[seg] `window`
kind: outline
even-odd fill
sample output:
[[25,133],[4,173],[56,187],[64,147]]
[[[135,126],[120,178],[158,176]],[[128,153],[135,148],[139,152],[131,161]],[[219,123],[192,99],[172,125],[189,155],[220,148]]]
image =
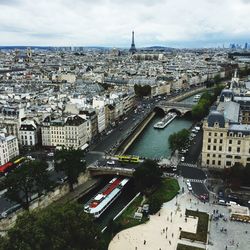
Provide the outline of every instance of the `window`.
[[240,150],[240,147],[237,147],[237,151],[239,154]]
[[214,139],[214,143],[217,143],[217,139]]
[[226,165],[229,166],[231,166],[231,161],[226,161]]
[[213,150],[216,150],[216,146],[213,146]]
[[232,140],[229,140],[229,144],[232,144]]
[[213,154],[213,157],[216,157],[216,154]]
[[221,145],[223,142],[223,140],[221,138],[220,141]]
[[221,161],[218,161],[218,165],[220,166],[221,165]]
[[210,157],[210,154],[207,154],[207,157]]
[[220,136],[223,137],[223,133],[220,133]]
[[215,165],[215,160],[213,160],[212,163],[212,165]]
[[217,133],[215,133],[214,136],[217,136]]
[[235,156],[235,159],[241,159],[241,156]]
[[219,153],[218,158],[221,158],[221,155]]
[[207,162],[208,166],[210,162],[208,159]]
[[228,151],[231,152],[232,151],[232,147],[228,147]]
[[208,135],[211,136],[211,132],[209,132]]
[[210,150],[210,145],[208,145],[207,149]]
[[219,151],[222,151],[222,146],[219,146]]
[[241,143],[241,141],[239,139],[237,143],[239,146]]
[[208,143],[211,143],[211,138],[209,138],[208,141]]

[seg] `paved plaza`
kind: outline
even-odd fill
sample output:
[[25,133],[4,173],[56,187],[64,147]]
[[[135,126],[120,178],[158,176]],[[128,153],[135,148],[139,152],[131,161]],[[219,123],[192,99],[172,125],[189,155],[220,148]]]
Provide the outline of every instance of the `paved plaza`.
[[[130,228],[119,233],[114,237],[109,246],[109,250],[138,250],[142,249],[149,250],[175,250],[178,243],[196,246],[204,249],[213,250],[234,249],[249,250],[250,242],[250,224],[231,221],[229,219],[229,207],[226,207],[209,203],[202,203],[186,190],[186,185],[181,177],[179,180],[180,187],[185,189],[185,193],[180,195],[169,202],[165,203],[159,213],[150,217],[150,221],[145,224]],[[209,213],[211,215],[214,213],[222,217],[216,221],[212,220],[209,224],[209,230],[210,232],[208,236],[209,244],[205,246],[204,244],[191,242],[184,239],[179,240],[180,228],[185,231],[194,232],[196,231],[197,223],[197,219],[188,218],[187,222],[185,222],[185,209],[197,210]]]

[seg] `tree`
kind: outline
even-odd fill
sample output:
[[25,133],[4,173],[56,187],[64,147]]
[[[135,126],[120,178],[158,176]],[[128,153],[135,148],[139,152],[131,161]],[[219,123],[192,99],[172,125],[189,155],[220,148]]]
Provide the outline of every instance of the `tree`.
[[80,174],[81,173],[85,171],[86,167],[86,163],[83,159],[83,155],[84,155],[83,151],[79,149],[63,149],[59,151],[56,151],[55,158],[56,159],[55,164],[55,168],[57,172],[62,171],[66,176],[69,184],[70,190],[71,191],[73,191],[73,185],[78,182],[78,178]]
[[179,151],[184,148],[189,141],[189,137],[190,133],[187,129],[182,129],[182,130],[176,133],[174,133],[170,135],[168,141],[169,139],[169,145],[171,150],[174,151],[179,150]]
[[10,229],[6,237],[2,242],[0,249],[9,250],[17,250],[21,249],[30,250],[39,250],[43,249],[50,250],[83,250],[87,249],[96,250],[101,249],[100,231],[98,227],[94,222],[92,217],[82,211],[83,207],[76,203],[68,203],[64,205],[53,205],[41,210],[38,210],[23,214],[18,218],[14,227]]
[[6,198],[10,200],[20,204],[23,208],[28,210],[32,195],[37,194],[39,195],[46,191],[50,190],[52,186],[52,182],[49,179],[48,171],[47,170],[48,166],[46,162],[38,161],[26,161],[22,166],[16,169],[5,178],[3,186],[4,185],[8,191],[5,194]]
[[151,86],[149,85],[145,85],[143,86],[135,84],[134,87],[134,91],[137,96],[141,97],[146,96],[150,96],[151,94]]
[[146,194],[150,192],[155,188],[160,185],[161,181],[161,172],[156,162],[152,160],[145,160],[135,171],[133,175],[133,177],[134,177],[137,189],[144,194]]

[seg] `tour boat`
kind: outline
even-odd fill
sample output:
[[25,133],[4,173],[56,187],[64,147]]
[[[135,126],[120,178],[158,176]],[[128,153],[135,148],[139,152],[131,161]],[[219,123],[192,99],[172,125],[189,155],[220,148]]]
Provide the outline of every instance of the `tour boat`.
[[166,127],[172,120],[174,120],[177,115],[176,113],[168,113],[161,121],[157,122],[154,126],[154,128],[158,129],[162,129]]
[[115,177],[96,195],[88,202],[86,203],[84,207],[84,211],[91,214],[96,218],[100,217],[103,212],[119,197],[124,186],[126,185],[129,180],[129,178],[119,177]]

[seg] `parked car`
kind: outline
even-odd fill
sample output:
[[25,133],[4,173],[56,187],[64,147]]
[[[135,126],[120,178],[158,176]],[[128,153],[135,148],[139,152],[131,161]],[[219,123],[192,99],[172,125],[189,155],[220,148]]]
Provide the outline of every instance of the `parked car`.
[[53,154],[55,153],[51,152],[47,154],[49,157],[53,157],[55,155]]

